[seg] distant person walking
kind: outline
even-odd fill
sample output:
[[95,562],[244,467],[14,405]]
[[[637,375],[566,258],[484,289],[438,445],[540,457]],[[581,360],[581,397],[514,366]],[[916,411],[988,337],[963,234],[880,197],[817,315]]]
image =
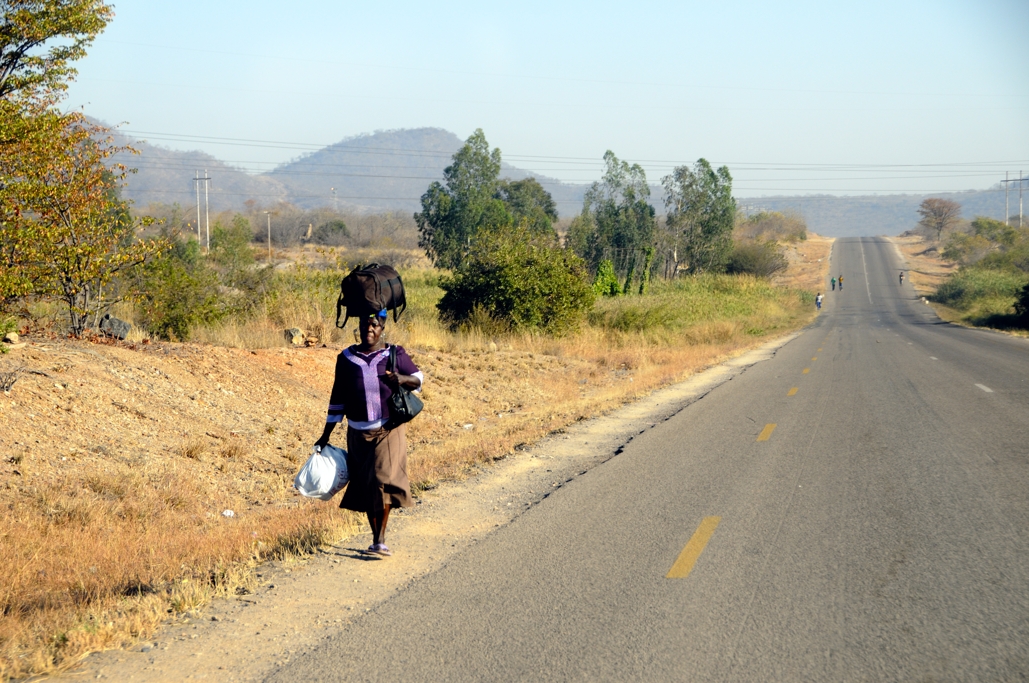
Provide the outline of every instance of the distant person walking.
[[838,279],[839,287],[840,291],[842,291],[843,287],[843,278],[842,274],[841,274]]
[[348,467],[351,477],[340,504],[343,508],[366,513],[373,537],[369,552],[383,556],[393,555],[385,542],[387,521],[392,506],[408,507],[413,505],[407,471],[406,425],[390,424],[389,397],[401,386],[410,390],[418,390],[422,385],[423,375],[402,347],[395,347],[396,368],[389,370],[390,347],[381,339],[387,319],[386,309],[359,319],[360,342],[345,349],[337,358],[334,380],[324,432],[315,445],[325,447],[334,428],[345,416],[348,422],[347,435]]
[[817,293],[815,301],[816,301],[816,310],[820,310],[822,305],[823,296],[821,293]]
[[899,279],[900,285],[903,285],[904,279],[904,273],[902,270],[899,275]]
[[831,280],[831,287],[832,291],[835,291],[836,287],[836,282],[837,282],[835,277],[834,276]]

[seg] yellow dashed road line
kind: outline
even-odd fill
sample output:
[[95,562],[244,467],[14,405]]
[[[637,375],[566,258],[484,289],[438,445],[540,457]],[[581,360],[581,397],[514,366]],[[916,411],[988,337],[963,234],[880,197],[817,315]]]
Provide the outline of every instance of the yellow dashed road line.
[[668,572],[665,578],[685,578],[689,575],[698,559],[709,541],[720,521],[721,517],[705,517]]
[[769,439],[772,433],[776,427],[776,423],[770,423],[765,426],[757,438],[758,442],[770,440]]
[[798,391],[798,387],[794,387],[789,390],[787,395],[790,396],[794,396]]
[[804,368],[802,372],[803,374],[807,374],[810,372],[810,368]]

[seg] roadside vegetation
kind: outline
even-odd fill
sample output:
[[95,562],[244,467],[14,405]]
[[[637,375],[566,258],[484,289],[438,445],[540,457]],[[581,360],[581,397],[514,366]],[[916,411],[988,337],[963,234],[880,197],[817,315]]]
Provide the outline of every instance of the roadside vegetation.
[[960,205],[948,200],[927,198],[921,208],[920,231],[932,251],[940,258],[957,266],[928,296],[945,319],[965,324],[1015,331],[1029,330],[1029,221],[1019,228],[1019,216],[1010,217],[1007,222],[980,216],[968,222],[960,219]]
[[[217,595],[242,595],[254,588],[257,562],[309,551],[351,533],[353,518],[329,505],[295,499],[291,478],[323,413],[334,355],[353,340],[353,329],[337,329],[335,304],[341,278],[357,264],[390,263],[404,276],[410,310],[387,330],[391,341],[407,345],[427,374],[426,412],[410,426],[412,483],[421,492],[465,474],[569,423],[601,413],[811,321],[814,291],[824,281],[830,242],[809,237],[800,218],[770,212],[746,217],[737,212],[729,169],[700,160],[662,179],[668,198],[659,216],[643,169],[607,152],[604,172],[562,234],[553,200],[535,180],[500,180],[501,153],[477,130],[424,195],[415,216],[361,214],[249,203],[243,211],[214,215],[210,233],[179,206],[131,207],[119,197],[130,171],[108,163],[115,151],[104,130],[58,107],[72,67],[113,15],[101,0],[25,1],[0,42],[0,56],[11,65],[0,86],[0,332],[20,331],[34,346],[4,354],[0,485],[0,680],[67,668],[91,650],[119,646],[152,633],[161,620],[194,611]],[[131,325],[123,341],[100,330],[107,314]],[[303,331],[301,348],[283,336],[292,327]],[[24,56],[53,42],[46,59]],[[805,273],[782,285],[795,265]]]

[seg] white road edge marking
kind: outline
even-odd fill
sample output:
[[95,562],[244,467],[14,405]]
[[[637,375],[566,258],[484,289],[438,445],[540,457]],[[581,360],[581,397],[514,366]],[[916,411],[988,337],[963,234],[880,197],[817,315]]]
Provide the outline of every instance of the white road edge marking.
[[993,390],[986,386],[982,384],[976,384],[974,385],[987,393],[994,393]]
[[865,278],[866,290],[868,298],[870,305],[872,305],[872,298],[870,292],[870,287],[868,279],[867,266],[865,258],[865,254],[863,246],[863,237],[859,243],[862,257],[863,267]]
[[929,358],[933,360],[940,360],[936,357],[930,356]]

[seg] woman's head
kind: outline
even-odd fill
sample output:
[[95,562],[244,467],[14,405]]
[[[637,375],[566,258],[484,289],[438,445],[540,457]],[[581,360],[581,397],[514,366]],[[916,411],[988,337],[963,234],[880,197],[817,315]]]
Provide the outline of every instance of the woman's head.
[[359,318],[359,334],[362,345],[369,348],[376,346],[379,342],[387,320],[387,311],[384,309],[377,313],[363,316]]

